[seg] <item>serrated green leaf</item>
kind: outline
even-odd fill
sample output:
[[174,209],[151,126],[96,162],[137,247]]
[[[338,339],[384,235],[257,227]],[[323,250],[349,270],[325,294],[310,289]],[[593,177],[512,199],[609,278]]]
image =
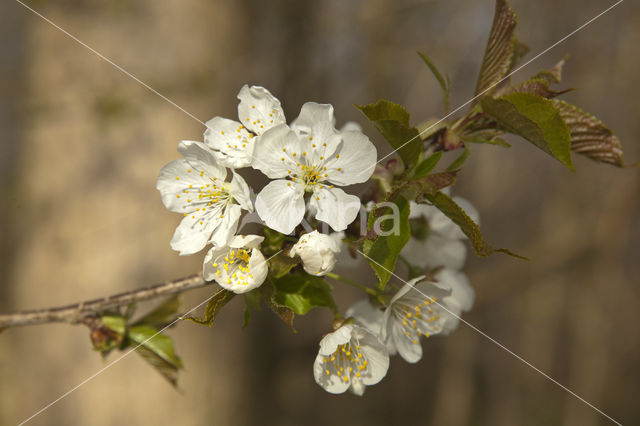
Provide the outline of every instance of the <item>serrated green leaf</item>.
[[299,315],[304,315],[311,309],[315,307],[327,307],[337,313],[337,308],[331,295],[332,287],[322,278],[313,276],[303,272],[295,272],[273,280],[276,289],[273,298],[280,305],[288,307],[295,313]]
[[[378,279],[377,288],[383,290],[391,277],[391,273],[394,269],[400,252],[410,238],[409,213],[410,210],[409,203],[404,197],[397,197],[394,203],[397,207],[397,217],[391,207],[387,207],[383,209],[375,208],[370,215],[368,230],[378,231],[373,228],[377,222],[381,232],[386,234],[377,236],[374,240],[366,239],[363,244],[363,252],[366,256]],[[385,216],[390,216],[387,220],[381,220]]]
[[506,249],[500,248],[496,249],[484,240],[480,231],[479,227],[453,199],[440,191],[435,194],[431,195],[426,195],[426,199],[455,223],[465,234],[474,248],[477,255],[482,257],[486,257],[496,252],[527,260],[526,258],[516,254]]
[[604,123],[592,115],[571,104],[561,100],[553,100],[554,105],[569,128],[571,137],[571,148],[573,151],[586,156],[595,161],[607,163],[620,167],[624,167],[622,146],[619,140],[610,129],[605,126]]
[[424,177],[434,169],[440,160],[444,152],[440,151],[431,155],[420,163],[415,169],[413,176],[414,179]]
[[514,37],[512,47],[513,45],[513,52],[509,67],[507,71],[507,74],[514,70],[523,57],[530,51],[530,47],[526,44]]
[[558,91],[550,90],[550,81],[544,78],[532,78],[508,89],[504,92],[505,94],[518,93],[527,93],[549,99],[553,98],[572,90],[574,89],[569,89]]
[[148,325],[153,327],[162,328],[169,324],[176,319],[181,306],[180,295],[176,294],[171,296],[150,312],[135,322],[134,325]]
[[207,304],[205,310],[205,315],[200,318],[190,316],[185,318],[186,319],[202,325],[212,326],[215,319],[221,308],[235,296],[235,293],[224,289],[220,289],[213,295],[212,295]]
[[470,150],[469,147],[465,147],[462,153],[447,167],[446,171],[459,171],[462,167],[468,158],[470,154]]
[[532,79],[544,79],[551,84],[556,84],[561,82],[563,69],[566,59],[563,59],[557,63],[549,70],[543,70],[537,73]]
[[449,87],[448,82],[442,75],[435,65],[427,56],[420,52],[417,53],[425,63],[428,67],[438,82],[441,88],[443,95],[443,101],[445,108],[445,112],[449,112],[449,93],[450,91]]
[[481,104],[483,112],[498,122],[499,125],[507,131],[520,136],[531,142],[536,146],[551,155],[572,170],[571,153],[571,141],[569,129],[552,101],[531,94],[521,93],[515,93],[496,98],[484,97]]
[[130,340],[152,352],[169,364],[176,368],[182,367],[182,363],[179,357],[175,354],[173,346],[173,340],[168,336],[158,332],[156,328],[144,325],[134,326],[129,329],[127,336]]
[[422,142],[418,130],[409,125],[410,116],[408,112],[401,106],[392,102],[384,100],[380,100],[374,104],[362,106],[356,105],[374,124],[387,141],[398,153],[406,165],[410,167],[416,162],[422,151]]
[[[497,0],[493,22],[483,60],[481,69],[476,87],[475,95],[480,97],[489,93],[493,90],[495,85],[508,73],[514,62],[514,52],[522,53],[522,44],[516,41],[514,37],[514,32],[517,22],[517,18],[514,12],[505,0]],[[475,100],[474,105],[479,101]]]

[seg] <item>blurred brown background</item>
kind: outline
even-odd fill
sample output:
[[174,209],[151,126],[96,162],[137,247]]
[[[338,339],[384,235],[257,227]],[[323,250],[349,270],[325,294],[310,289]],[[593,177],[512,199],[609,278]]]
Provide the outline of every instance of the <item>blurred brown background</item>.
[[[154,184],[159,167],[176,157],[179,139],[200,139],[204,127],[13,1],[0,3],[0,236],[0,312],[65,304],[131,289],[198,271],[202,256],[180,257],[168,247],[179,216],[164,210]],[[204,121],[216,115],[234,118],[237,90],[245,83],[265,85],[282,101],[289,120],[295,117],[303,101],[332,102],[340,124],[355,118],[379,144],[380,138],[353,106],[385,98],[405,104],[416,122],[442,114],[439,87],[414,52],[423,50],[452,78],[454,107],[470,98],[493,14],[493,1],[343,0],[317,1],[79,0],[29,1],[30,5]],[[609,421],[463,324],[451,337],[427,340],[424,359],[414,366],[394,357],[388,376],[362,397],[329,395],[313,383],[312,366],[319,338],[329,327],[330,315],[319,310],[297,320],[298,334],[293,334],[269,312],[254,315],[250,328],[242,330],[242,304],[240,298],[225,309],[212,329],[184,323],[171,332],[186,366],[178,393],[136,356],[127,357],[30,422],[35,425],[205,424],[226,425],[414,424],[437,425],[606,425]],[[454,192],[470,199],[480,211],[486,238],[533,259],[527,263],[499,255],[487,260],[471,258],[466,269],[477,292],[477,304],[466,319],[624,424],[640,423],[639,309],[640,170],[620,170],[577,157],[575,174],[526,143],[517,141],[512,150],[477,146]],[[627,1],[517,74],[518,81],[570,54],[564,86],[580,88],[565,97],[602,118],[621,137],[629,163],[640,159],[639,85],[640,3]],[[87,330],[63,324],[8,330],[0,335],[0,424],[17,424],[104,366],[99,356],[90,349]],[[520,20],[517,36],[532,46],[532,57],[613,3],[600,0],[511,0]],[[186,294],[185,309],[203,301],[210,289]],[[339,288],[338,294],[343,310],[356,295]]]

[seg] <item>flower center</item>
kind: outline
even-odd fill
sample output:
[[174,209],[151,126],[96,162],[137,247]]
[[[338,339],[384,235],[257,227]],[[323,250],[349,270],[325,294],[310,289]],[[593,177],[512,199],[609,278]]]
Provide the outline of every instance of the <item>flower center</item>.
[[361,351],[359,344],[352,344],[351,341],[347,343],[339,345],[336,350],[332,355],[324,357],[323,363],[326,376],[334,374],[341,378],[344,382],[348,382],[349,380],[358,379],[368,371],[368,361]]
[[246,249],[239,249],[237,250],[230,250],[228,254],[224,257],[224,261],[221,266],[218,262],[212,264],[213,268],[218,268],[215,274],[219,277],[225,276],[227,284],[248,285],[253,276],[251,273],[249,264],[250,254]]
[[392,308],[397,321],[401,322],[404,333],[414,344],[418,344],[420,336],[430,337],[430,333],[436,333],[440,331],[439,325],[434,325],[434,322],[441,317],[430,305],[436,302],[436,297],[428,297],[416,304],[399,303]]

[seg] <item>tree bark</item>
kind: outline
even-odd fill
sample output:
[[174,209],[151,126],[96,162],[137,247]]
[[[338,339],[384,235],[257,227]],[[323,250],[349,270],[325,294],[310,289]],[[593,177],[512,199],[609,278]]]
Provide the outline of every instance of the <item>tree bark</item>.
[[158,284],[145,288],[117,294],[103,298],[86,301],[66,306],[18,312],[10,314],[0,315],[0,330],[11,327],[34,325],[56,322],[75,324],[82,323],[85,318],[94,316],[98,313],[137,302],[149,300],[206,286],[211,284],[204,280],[201,273]]

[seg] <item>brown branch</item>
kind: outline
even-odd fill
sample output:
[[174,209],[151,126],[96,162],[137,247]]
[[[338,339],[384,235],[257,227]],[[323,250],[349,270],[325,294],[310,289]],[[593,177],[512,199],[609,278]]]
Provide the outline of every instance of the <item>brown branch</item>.
[[106,310],[128,305],[135,302],[145,301],[210,285],[203,279],[202,274],[198,273],[193,275],[175,280],[169,281],[145,288],[117,294],[103,298],[78,303],[66,306],[18,312],[10,314],[0,315],[0,331],[9,327],[23,326],[59,322],[74,324],[82,323],[86,319]]

